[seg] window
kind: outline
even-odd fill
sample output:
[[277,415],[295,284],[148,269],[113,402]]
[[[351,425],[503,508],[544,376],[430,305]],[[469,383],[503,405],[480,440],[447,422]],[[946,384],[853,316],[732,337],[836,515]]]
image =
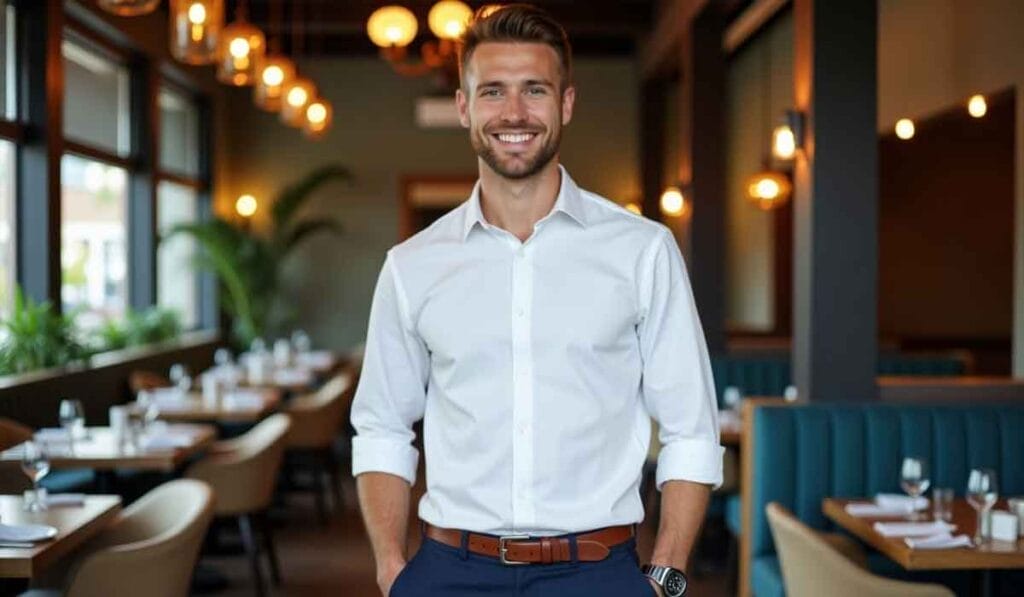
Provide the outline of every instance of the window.
[[16,58],[15,43],[15,19],[14,8],[8,5],[7,0],[0,0],[0,47],[0,88],[0,118],[7,120],[16,120],[16,73],[15,62]]
[[130,153],[129,73],[127,68],[113,57],[67,37],[62,44],[65,82],[64,105],[64,133],[66,139],[123,157]]
[[199,174],[199,111],[195,103],[183,94],[164,85],[159,92],[160,122],[160,170],[195,179]]
[[164,238],[168,231],[177,224],[197,221],[198,215],[198,197],[196,191],[191,187],[167,181],[161,181],[157,188],[158,227],[161,240],[158,247],[157,276],[157,305],[178,311],[184,328],[191,329],[199,325],[198,282],[193,261],[196,250],[195,240],[182,234]]
[[6,315],[13,303],[13,290],[16,282],[15,271],[15,182],[16,178],[15,165],[15,144],[10,141],[0,139],[0,316]]
[[61,234],[62,304],[65,312],[79,311],[78,323],[84,329],[92,329],[99,326],[106,319],[123,317],[127,303],[127,171],[120,167],[66,153],[62,160]]

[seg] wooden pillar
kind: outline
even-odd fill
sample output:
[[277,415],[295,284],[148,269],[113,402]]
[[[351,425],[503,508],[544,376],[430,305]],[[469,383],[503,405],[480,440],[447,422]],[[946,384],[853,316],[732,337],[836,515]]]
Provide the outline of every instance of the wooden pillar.
[[642,192],[642,201],[641,206],[643,215],[657,221],[661,220],[659,201],[663,183],[662,178],[663,155],[666,149],[666,133],[665,126],[667,111],[666,99],[667,83],[663,78],[652,78],[641,83],[640,98],[640,165]]
[[876,131],[877,87],[876,62],[877,3],[858,0],[795,0],[795,62],[794,75],[796,107],[807,116],[805,148],[795,164],[794,240],[793,376],[802,400],[821,401],[872,400],[876,395],[877,328],[878,208],[877,135]]
[[725,207],[726,197],[724,111],[726,57],[722,48],[725,19],[717,4],[711,3],[692,20],[682,44],[682,100],[680,142],[680,180],[687,184],[693,208],[689,224],[689,266],[695,299],[710,353],[720,353],[726,350],[725,311]]

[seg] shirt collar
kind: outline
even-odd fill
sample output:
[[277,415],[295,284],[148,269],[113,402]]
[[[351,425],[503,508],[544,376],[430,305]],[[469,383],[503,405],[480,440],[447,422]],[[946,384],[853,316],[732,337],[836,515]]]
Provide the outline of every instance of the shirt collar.
[[[559,165],[561,179],[559,192],[551,213],[560,211],[565,213],[582,226],[586,227],[588,223],[586,216],[584,201],[580,189],[568,174],[564,167]],[[469,199],[465,215],[463,235],[463,241],[467,238],[474,226],[479,223],[482,227],[487,224],[482,212],[482,208],[480,204],[480,181],[478,180]]]

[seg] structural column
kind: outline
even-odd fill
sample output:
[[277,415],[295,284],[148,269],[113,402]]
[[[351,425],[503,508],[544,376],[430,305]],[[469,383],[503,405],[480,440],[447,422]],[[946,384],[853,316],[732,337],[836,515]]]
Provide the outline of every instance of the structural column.
[[807,119],[805,149],[795,166],[794,241],[793,377],[803,401],[862,401],[876,398],[878,230],[878,191],[876,119],[877,101],[876,63],[877,3],[858,0],[795,0],[795,102]]
[[689,234],[689,265],[694,294],[709,349],[712,353],[724,352],[726,348],[725,313],[725,209],[726,197],[724,111],[726,57],[722,47],[725,20],[716,3],[710,3],[691,21],[682,43],[682,75],[680,149],[680,179],[693,206]]

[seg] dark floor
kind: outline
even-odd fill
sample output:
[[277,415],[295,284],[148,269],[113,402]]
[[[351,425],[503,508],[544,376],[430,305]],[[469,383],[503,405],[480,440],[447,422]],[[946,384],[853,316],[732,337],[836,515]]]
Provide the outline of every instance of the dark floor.
[[[375,570],[371,551],[355,502],[355,488],[353,479],[344,478],[345,510],[332,517],[328,527],[319,526],[313,500],[307,495],[298,494],[287,497],[287,507],[275,513],[277,524],[276,538],[283,577],[281,586],[269,594],[280,596],[378,597],[379,593],[375,581]],[[229,597],[254,595],[247,561],[243,555],[204,557],[202,563],[227,577],[229,588],[212,594]],[[705,597],[726,596],[726,580],[723,574],[706,574],[699,578],[691,579],[690,595]],[[653,544],[654,529],[651,523],[641,527],[639,538],[641,559],[645,559]],[[410,533],[410,549],[414,551],[420,540],[415,527]],[[422,494],[422,488],[418,486],[413,498]]]

